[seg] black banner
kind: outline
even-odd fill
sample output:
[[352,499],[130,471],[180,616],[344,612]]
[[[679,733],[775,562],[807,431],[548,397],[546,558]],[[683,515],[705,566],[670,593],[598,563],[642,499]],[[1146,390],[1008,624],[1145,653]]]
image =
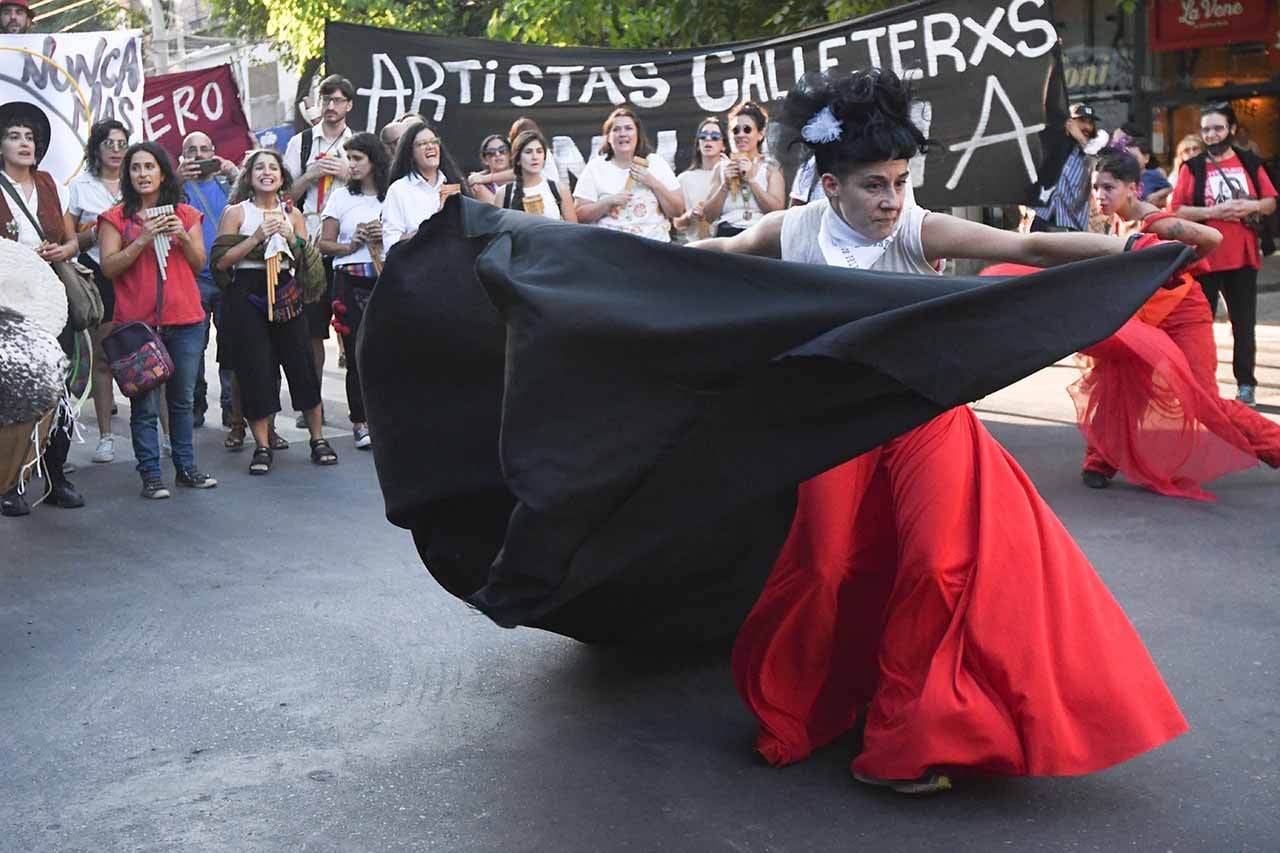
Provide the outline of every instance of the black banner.
[[911,163],[917,200],[928,207],[1013,203],[1037,198],[1038,185],[1052,185],[1064,159],[1066,104],[1058,37],[1049,0],[921,0],[892,10],[783,37],[697,49],[637,51],[574,47],[563,48],[421,34],[336,23],[326,27],[326,69],[350,78],[358,93],[348,124],[355,129],[375,131],[404,112],[419,112],[435,124],[451,151],[463,164],[477,165],[479,142],[490,133],[505,133],[517,116],[530,115],[553,141],[553,151],[561,168],[578,173],[599,142],[603,120],[616,105],[629,104],[639,113],[651,142],[678,173],[689,165],[697,123],[708,114],[722,115],[745,98],[776,107],[797,77],[809,70],[849,70],[870,65],[890,67],[914,80],[917,96],[913,113],[922,130],[937,143],[927,156]]

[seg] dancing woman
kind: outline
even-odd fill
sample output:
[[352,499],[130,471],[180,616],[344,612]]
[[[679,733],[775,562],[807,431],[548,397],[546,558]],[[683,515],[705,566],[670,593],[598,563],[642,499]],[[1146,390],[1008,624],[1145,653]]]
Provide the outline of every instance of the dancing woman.
[[[1209,303],[1195,279],[1186,271],[1173,288],[1159,290],[1127,325],[1113,336],[1084,352],[1089,364],[1082,379],[1070,388],[1088,446],[1081,477],[1091,488],[1105,488],[1118,471],[1133,482],[1163,494],[1211,500],[1199,485],[1226,473],[1263,462],[1280,468],[1280,427],[1239,400],[1221,399],[1216,379],[1217,352]],[[1142,233],[1190,244],[1203,258],[1218,246],[1223,237],[1216,229],[1166,213],[1140,198],[1140,164],[1132,155],[1121,150],[1101,159],[1093,180],[1101,213],[1111,217],[1114,234]]]
[[[944,790],[953,774],[1070,775],[1100,770],[1162,744],[1186,730],[1187,725],[1133,628],[1073,540],[1020,468],[963,405],[803,484],[791,532],[764,591],[738,635],[732,667],[740,692],[761,724],[756,748],[774,764],[794,763],[853,727],[865,706],[864,748],[852,765],[857,779],[910,794]],[[789,94],[779,126],[798,130],[814,156],[827,201],[769,214],[741,235],[696,243],[699,248],[890,272],[933,273],[935,260],[946,257],[1010,260],[1047,266],[1124,251],[1126,240],[1108,235],[1004,232],[904,203],[910,157],[924,149],[927,141],[909,119],[910,90],[891,72],[870,69],[838,80],[810,74]]]

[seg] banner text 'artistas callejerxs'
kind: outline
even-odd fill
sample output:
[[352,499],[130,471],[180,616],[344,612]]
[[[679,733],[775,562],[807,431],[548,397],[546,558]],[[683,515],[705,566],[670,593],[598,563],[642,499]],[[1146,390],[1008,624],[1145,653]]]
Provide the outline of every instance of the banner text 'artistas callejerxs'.
[[1041,186],[1054,184],[1070,139],[1061,131],[1066,109],[1058,39],[1048,0],[922,0],[881,13],[774,39],[695,49],[634,51],[576,47],[564,48],[428,35],[333,23],[326,30],[326,69],[351,79],[358,93],[349,123],[355,129],[375,130],[405,112],[418,111],[436,125],[455,156],[466,165],[477,165],[479,142],[490,133],[504,133],[518,115],[532,116],[553,141],[554,154],[562,167],[576,173],[598,146],[602,121],[615,106],[627,104],[636,109],[659,153],[680,171],[688,165],[697,125],[703,116],[723,113],[746,98],[775,108],[798,76],[811,70],[846,71],[870,65],[888,67],[913,79],[917,94],[913,116],[936,144],[927,157],[912,163],[917,200],[932,208],[1035,200]]

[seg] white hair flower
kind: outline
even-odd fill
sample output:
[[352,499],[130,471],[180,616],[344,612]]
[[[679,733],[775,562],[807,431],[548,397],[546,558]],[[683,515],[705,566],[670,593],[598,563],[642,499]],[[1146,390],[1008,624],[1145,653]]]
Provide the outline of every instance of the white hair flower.
[[802,138],[810,144],[824,144],[839,140],[843,134],[843,126],[828,105],[812,117],[804,126],[801,132]]

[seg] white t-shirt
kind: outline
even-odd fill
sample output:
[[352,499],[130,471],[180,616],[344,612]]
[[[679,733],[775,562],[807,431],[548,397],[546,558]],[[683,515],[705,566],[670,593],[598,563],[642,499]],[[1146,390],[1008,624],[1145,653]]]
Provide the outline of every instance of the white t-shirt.
[[[670,222],[662,211],[655,193],[644,185],[638,185],[632,190],[629,202],[615,213],[611,210],[593,224],[603,227],[623,231],[663,242],[670,242]],[[574,196],[589,202],[595,202],[600,196],[624,192],[630,169],[620,167],[601,156],[593,159],[587,164],[574,190]],[[681,185],[668,164],[656,152],[647,156],[648,169],[663,186],[675,192],[681,192]]]
[[384,248],[389,251],[391,246],[398,242],[403,234],[417,231],[421,223],[435,214],[441,207],[440,188],[448,181],[443,171],[437,171],[437,180],[430,184],[415,170],[393,182],[389,188],[381,212]]
[[[79,230],[82,225],[96,223],[98,215],[120,202],[120,196],[112,194],[100,178],[93,175],[87,171],[82,171],[71,182],[68,188],[69,194],[66,209]],[[87,252],[95,262],[101,264],[100,249],[96,241]]]
[[[308,131],[297,134],[290,138],[283,157],[284,163],[294,181],[299,181],[306,168],[319,159],[329,157],[345,158],[344,143],[354,135],[350,127],[346,127],[336,140],[326,140],[322,131],[323,124],[317,124]],[[309,239],[314,239],[319,232],[320,220],[319,212],[326,200],[320,198],[321,184],[327,184],[326,195],[341,184],[332,178],[323,178],[308,189],[300,207],[306,219]],[[301,150],[303,135],[310,132],[312,139],[311,151],[306,163],[301,163]]]
[[[705,201],[708,196],[714,171],[710,169],[689,169],[679,175],[678,180],[681,186],[686,206],[686,212],[693,210],[696,205]],[[691,219],[683,236],[689,241],[694,241],[702,238],[700,233],[699,220]]]
[[[364,223],[380,220],[383,202],[379,201],[376,195],[352,194],[346,186],[339,186],[330,193],[321,216],[321,220],[335,219],[339,225],[338,242],[348,243],[353,239],[357,226]],[[334,258],[334,265],[338,267],[372,262],[372,256],[367,246],[362,244],[354,253]]]

